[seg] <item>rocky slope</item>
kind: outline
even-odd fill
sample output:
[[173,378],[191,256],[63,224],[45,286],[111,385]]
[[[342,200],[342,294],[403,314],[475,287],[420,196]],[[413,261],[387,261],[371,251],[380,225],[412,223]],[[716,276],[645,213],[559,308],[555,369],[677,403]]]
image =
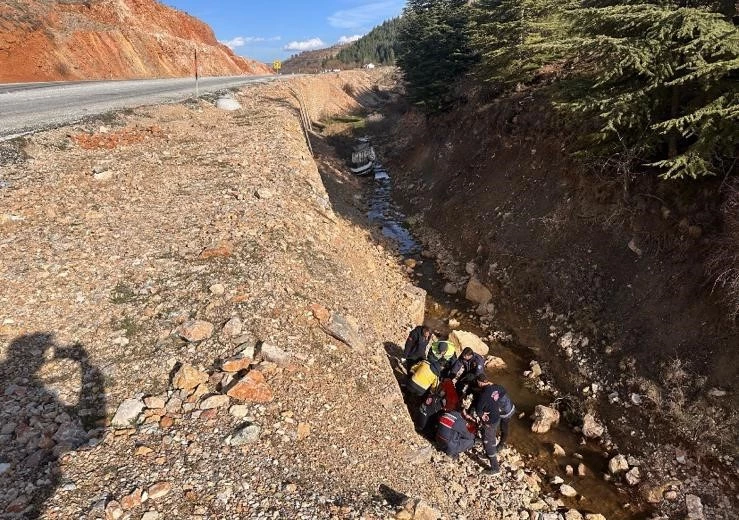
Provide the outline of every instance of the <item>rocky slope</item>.
[[[504,472],[499,478],[483,478],[473,457],[456,463],[439,454],[413,430],[384,348],[403,341],[409,326],[420,321],[424,305],[395,256],[363,227],[335,212],[300,128],[294,93],[302,96],[313,119],[358,109],[357,101],[345,92],[371,93],[372,78],[364,73],[345,73],[248,88],[236,95],[244,109],[225,113],[206,101],[137,109],[102,120],[41,133],[2,146],[0,273],[4,288],[0,301],[0,517],[143,519],[172,518],[449,518],[562,519],[563,500],[511,449],[502,458]],[[582,518],[574,509],[567,518]]]
[[194,70],[194,51],[198,51],[200,75],[270,74],[270,69],[266,65],[236,56],[230,49],[218,43],[211,29],[203,22],[154,0],[98,0],[76,1],[40,0],[7,0],[0,5],[0,82],[16,82],[56,80],[173,77],[192,75]]

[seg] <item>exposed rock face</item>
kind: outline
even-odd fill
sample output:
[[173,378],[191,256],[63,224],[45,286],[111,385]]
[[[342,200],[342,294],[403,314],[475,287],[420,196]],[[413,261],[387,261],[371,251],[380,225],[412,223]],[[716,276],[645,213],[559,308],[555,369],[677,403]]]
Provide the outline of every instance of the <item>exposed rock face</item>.
[[19,82],[53,80],[176,77],[193,75],[194,69],[194,53],[197,48],[200,74],[204,76],[271,73],[267,65],[236,56],[229,48],[219,43],[210,27],[198,19],[153,0],[91,0],[83,2],[28,0],[8,0],[0,3],[0,82]]

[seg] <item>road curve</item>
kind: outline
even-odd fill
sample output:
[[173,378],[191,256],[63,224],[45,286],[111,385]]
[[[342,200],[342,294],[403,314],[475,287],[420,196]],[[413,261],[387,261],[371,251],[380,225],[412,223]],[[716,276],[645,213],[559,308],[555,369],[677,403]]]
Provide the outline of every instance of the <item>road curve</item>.
[[[46,128],[75,122],[85,117],[125,108],[183,100],[194,95],[195,83],[193,78],[177,78],[173,79],[34,83],[0,85],[0,141],[22,134]],[[270,81],[276,76],[235,76],[231,77],[211,77],[201,78],[199,85],[200,92],[210,92],[252,83]]]

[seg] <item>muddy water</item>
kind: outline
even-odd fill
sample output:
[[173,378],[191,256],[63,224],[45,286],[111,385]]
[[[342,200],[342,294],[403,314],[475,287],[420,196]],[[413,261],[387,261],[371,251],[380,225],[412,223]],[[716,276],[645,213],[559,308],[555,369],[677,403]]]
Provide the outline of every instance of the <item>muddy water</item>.
[[[575,488],[583,498],[577,499],[563,499],[566,505],[584,512],[602,513],[608,520],[642,519],[648,516],[644,509],[634,504],[628,492],[604,480],[603,476],[607,471],[607,459],[596,443],[581,444],[581,437],[562,424],[546,434],[535,434],[530,431],[530,417],[536,405],[550,403],[552,399],[535,391],[528,380],[521,375],[528,369],[535,349],[544,347],[533,334],[527,334],[525,327],[516,327],[523,319],[516,315],[499,316],[498,320],[514,333],[518,343],[509,348],[492,345],[490,354],[503,358],[508,366],[505,370],[488,373],[492,379],[506,388],[514,400],[519,414],[525,415],[511,421],[510,443],[525,457],[528,466],[546,473],[543,477],[543,489],[548,489],[557,497],[556,487],[548,484],[556,475]],[[480,323],[470,307],[462,300],[445,294],[442,289],[445,282],[437,272],[432,261],[423,261],[420,256],[422,248],[405,225],[405,215],[393,201],[391,180],[377,181],[367,178],[365,200],[369,202],[368,217],[370,222],[379,228],[384,236],[394,241],[401,255],[415,259],[420,263],[413,276],[414,283],[428,292],[426,318],[433,328],[448,334],[446,323],[452,312],[456,311],[454,317],[462,323],[459,328],[486,337]],[[568,456],[557,458],[551,455],[554,442],[563,447]],[[581,477],[576,475],[580,462],[587,466],[587,476]],[[565,469],[568,464],[575,469],[575,476],[568,476]]]

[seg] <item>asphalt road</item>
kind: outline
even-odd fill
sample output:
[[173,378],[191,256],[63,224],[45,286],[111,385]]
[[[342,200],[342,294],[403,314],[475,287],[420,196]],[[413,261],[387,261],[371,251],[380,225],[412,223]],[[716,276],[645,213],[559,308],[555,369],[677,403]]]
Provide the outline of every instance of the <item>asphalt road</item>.
[[[0,141],[37,130],[71,123],[89,116],[101,114],[113,110],[182,100],[194,95],[195,83],[193,78],[178,78],[172,79],[107,81],[29,83],[0,85]],[[201,93],[241,86],[250,83],[270,81],[275,76],[236,76],[232,77],[213,77],[201,78],[199,86]]]

